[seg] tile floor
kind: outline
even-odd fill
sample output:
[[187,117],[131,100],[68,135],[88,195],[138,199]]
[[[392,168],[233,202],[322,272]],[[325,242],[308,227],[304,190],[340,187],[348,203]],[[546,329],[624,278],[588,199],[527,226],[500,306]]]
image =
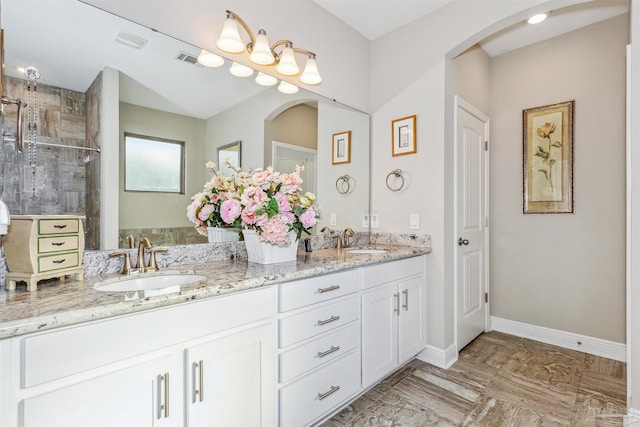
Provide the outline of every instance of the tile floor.
[[490,332],[480,336],[460,352],[458,361],[448,370],[443,370],[416,359],[376,386],[322,425],[322,427],[407,426],[488,426],[492,427],[549,426],[622,426],[626,407],[626,367],[624,363],[496,332]]

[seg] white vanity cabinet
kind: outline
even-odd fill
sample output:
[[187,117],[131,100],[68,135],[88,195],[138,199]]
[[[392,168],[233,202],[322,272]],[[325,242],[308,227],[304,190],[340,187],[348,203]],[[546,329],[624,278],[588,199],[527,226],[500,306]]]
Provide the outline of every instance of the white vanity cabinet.
[[279,365],[279,425],[283,427],[308,425],[337,409],[360,391],[360,313],[359,288],[361,270],[351,270],[317,277],[279,284],[279,350],[278,355]]
[[[253,426],[271,426],[276,423],[275,368],[276,364],[275,295],[274,286],[132,314],[13,338],[0,341],[0,373],[2,377],[0,384],[0,425],[27,427],[71,427],[222,426],[231,425],[228,420],[240,419]],[[192,401],[194,386],[199,391],[197,405]],[[213,421],[209,417],[215,410],[218,414]],[[198,373],[193,370],[194,362],[198,367]]]
[[425,257],[421,256],[403,260],[380,264],[363,269],[362,298],[362,386],[366,388],[374,384],[399,366],[412,358],[426,347],[426,294]]

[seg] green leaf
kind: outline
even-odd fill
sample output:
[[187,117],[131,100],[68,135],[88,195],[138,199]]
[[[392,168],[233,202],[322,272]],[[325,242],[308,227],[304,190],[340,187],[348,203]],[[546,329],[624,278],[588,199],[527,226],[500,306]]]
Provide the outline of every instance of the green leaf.
[[269,200],[268,207],[268,217],[270,218],[274,216],[279,213],[279,208],[278,201],[274,198],[273,198]]
[[546,180],[549,181],[548,175],[546,170],[542,169],[538,169],[538,171],[544,174]]
[[554,159],[549,159],[549,163],[552,165],[554,165],[556,162],[556,160]]
[[562,145],[560,141],[557,141],[551,145],[554,147],[560,148]]

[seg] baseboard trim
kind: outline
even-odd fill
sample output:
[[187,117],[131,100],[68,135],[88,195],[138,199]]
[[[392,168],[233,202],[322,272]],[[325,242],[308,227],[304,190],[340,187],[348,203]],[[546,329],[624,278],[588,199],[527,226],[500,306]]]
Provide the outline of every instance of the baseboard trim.
[[453,365],[458,359],[458,353],[455,344],[451,344],[447,349],[441,349],[433,346],[427,345],[426,349],[417,355],[416,358],[420,360],[446,370]]
[[491,316],[491,326],[492,330],[506,333],[554,345],[616,360],[626,362],[626,345],[624,344],[578,334],[553,329],[519,322]]

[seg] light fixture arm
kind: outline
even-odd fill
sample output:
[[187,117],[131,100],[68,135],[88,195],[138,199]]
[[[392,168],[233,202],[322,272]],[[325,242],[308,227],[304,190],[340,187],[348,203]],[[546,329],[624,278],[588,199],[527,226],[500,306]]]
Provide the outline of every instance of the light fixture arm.
[[275,50],[277,47],[289,44],[292,46],[293,51],[299,53],[303,54],[307,56],[311,56],[315,58],[316,54],[315,53],[305,49],[293,47],[293,42],[289,40],[280,40],[276,42],[271,46],[271,50],[275,58],[276,58],[276,62],[279,60],[280,56]]

